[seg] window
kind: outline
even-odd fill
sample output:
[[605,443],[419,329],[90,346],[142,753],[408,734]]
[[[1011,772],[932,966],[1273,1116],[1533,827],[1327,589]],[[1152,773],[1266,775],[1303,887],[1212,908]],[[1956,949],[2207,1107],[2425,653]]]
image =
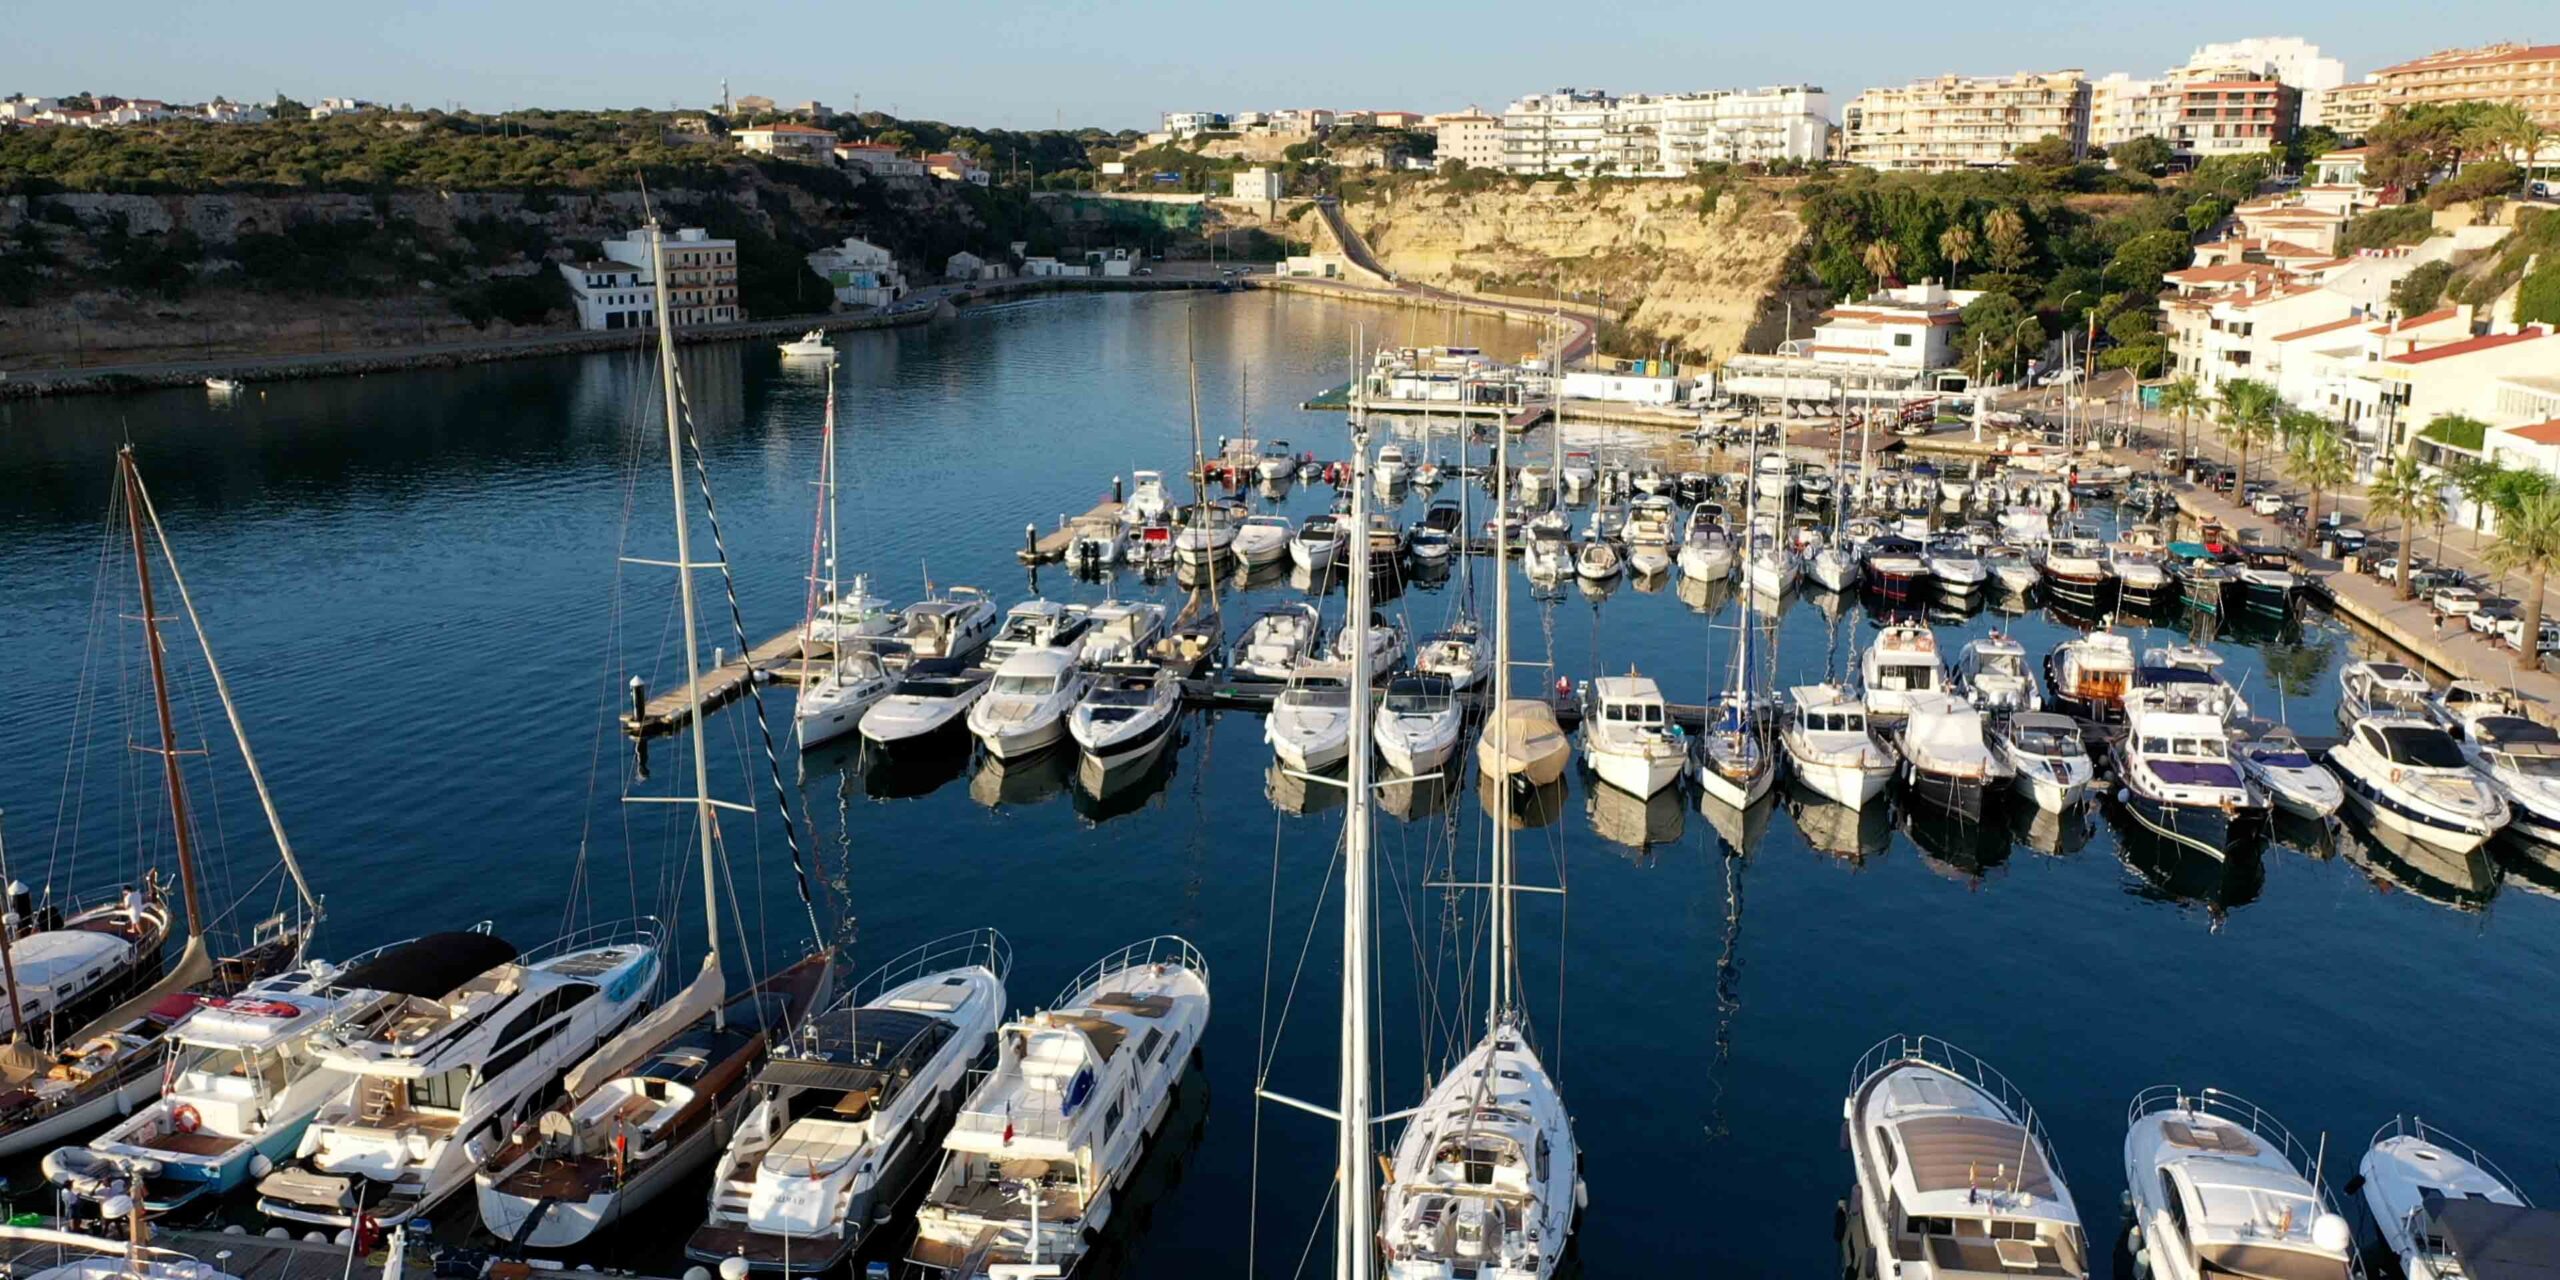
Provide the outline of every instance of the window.
[[2163,1169],[2160,1174],[2162,1198],[2162,1207],[2178,1236],[2178,1243],[2183,1247],[2188,1235],[2188,1228],[2186,1214],[2181,1193],[2173,1175],[2169,1170]]
[[431,1108],[460,1111],[471,1081],[471,1071],[467,1068],[459,1068],[437,1075],[407,1082],[410,1108]]
[[1912,345],[1912,335],[1905,333],[1895,333],[1893,337],[1893,345],[1898,348],[1905,348]]
[[1103,1124],[1103,1136],[1106,1140],[1112,1136],[1123,1114],[1123,1102],[1116,1098],[1105,1113]]

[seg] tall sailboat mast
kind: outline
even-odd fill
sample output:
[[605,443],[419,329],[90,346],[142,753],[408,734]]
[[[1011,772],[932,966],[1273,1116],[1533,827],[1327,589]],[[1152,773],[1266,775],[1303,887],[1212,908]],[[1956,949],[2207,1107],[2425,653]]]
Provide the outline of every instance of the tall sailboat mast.
[[159,629],[144,533],[142,495],[130,445],[118,451],[119,470],[126,491],[128,523],[137,577],[162,760],[189,937],[193,939],[202,932],[191,829],[166,679],[164,647]]
[[[1507,431],[1497,430],[1495,437],[1495,543],[1492,563],[1495,573],[1494,672],[1492,731],[1495,759],[1509,761],[1509,711],[1511,675],[1510,575],[1508,564],[1508,524],[1504,518],[1508,493]],[[1506,813],[1493,822],[1496,831],[1489,903],[1491,967],[1488,984],[1488,1029],[1497,1024],[1511,1003],[1511,905],[1508,884],[1512,826]],[[1560,476],[1556,501],[1562,502]]]
[[[684,438],[662,226],[654,220],[650,224],[654,297],[664,398],[680,607],[682,612],[688,697],[701,698],[701,674],[684,462]],[[709,797],[704,717],[698,704],[690,719],[695,812],[705,899],[706,969],[717,970],[720,961],[717,875],[715,849],[717,812]],[[716,1002],[712,1014],[715,1028],[725,1028],[725,1002]]]
[[1345,837],[1342,958],[1344,978],[1338,1103],[1340,1172],[1335,1275],[1343,1280],[1368,1280],[1374,1269],[1376,1230],[1374,1221],[1370,1036],[1371,960],[1371,743],[1373,714],[1369,643],[1370,576],[1367,553],[1367,431],[1365,418],[1355,406],[1352,419],[1352,522],[1359,551],[1349,575],[1347,606],[1351,615],[1350,710],[1347,810]]

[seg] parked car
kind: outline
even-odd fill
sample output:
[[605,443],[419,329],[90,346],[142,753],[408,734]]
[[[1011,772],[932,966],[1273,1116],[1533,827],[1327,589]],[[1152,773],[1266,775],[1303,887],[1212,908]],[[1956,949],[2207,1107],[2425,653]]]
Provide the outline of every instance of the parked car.
[[2478,608],[2465,615],[2465,621],[2473,633],[2485,635],[2497,635],[2501,627],[2521,618],[2521,610],[2514,602],[2505,600],[2483,600]]
[[[2546,618],[2541,624],[2541,642],[2538,648],[2540,653],[2551,653],[2560,650],[2560,623]],[[2498,638],[2511,647],[2520,648],[2523,625],[2521,616],[2501,623],[2497,631]]]
[[2284,512],[2288,504],[2282,495],[2271,489],[2258,492],[2251,505],[2253,510],[2259,515],[2272,517]]
[[2065,365],[2037,377],[2037,385],[2048,387],[2056,387],[2067,386],[2078,381],[2082,372],[2077,365]]
[[2428,595],[2429,603],[2437,612],[2458,617],[2479,611],[2482,603],[2479,593],[2467,587],[2446,585],[2437,588]]
[[2205,481],[2212,490],[2225,494],[2231,493],[2238,484],[2237,472],[2228,466],[2218,468],[2208,468]]

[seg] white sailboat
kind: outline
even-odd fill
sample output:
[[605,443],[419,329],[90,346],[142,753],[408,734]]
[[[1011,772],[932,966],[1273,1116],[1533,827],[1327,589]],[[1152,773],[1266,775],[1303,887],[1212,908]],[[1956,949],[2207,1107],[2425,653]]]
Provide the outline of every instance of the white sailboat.
[[[864,714],[896,684],[866,640],[886,636],[896,630],[898,619],[865,591],[865,580],[857,575],[851,598],[839,594],[838,569],[839,551],[836,458],[836,408],[834,368],[828,367],[820,465],[820,538],[817,599],[804,626],[800,680],[793,710],[795,738],[804,751],[856,732]],[[823,643],[828,653],[824,668],[817,667],[810,654]]]
[[[1518,999],[1513,942],[1512,823],[1497,820],[1491,861],[1488,1001],[1484,1037],[1429,1090],[1397,1138],[1378,1210],[1376,1232],[1389,1275],[1404,1280],[1451,1277],[1463,1271],[1486,1280],[1546,1280],[1564,1256],[1583,1195],[1578,1148],[1559,1088],[1537,1053]],[[1360,1232],[1369,1211],[1368,1085],[1365,892],[1346,893],[1344,1026],[1363,1029],[1345,1040],[1339,1167],[1343,1209],[1337,1214],[1337,1275],[1366,1278],[1372,1264]],[[1509,574],[1497,574],[1494,681],[1494,714],[1486,731],[1492,757],[1511,761]],[[1366,763],[1352,775],[1355,849],[1366,872]]]

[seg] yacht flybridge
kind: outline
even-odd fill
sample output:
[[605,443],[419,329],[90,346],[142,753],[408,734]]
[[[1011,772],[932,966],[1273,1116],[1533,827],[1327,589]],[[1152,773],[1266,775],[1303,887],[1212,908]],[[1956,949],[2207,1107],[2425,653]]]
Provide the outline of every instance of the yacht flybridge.
[[[573,934],[514,961],[502,962],[436,997],[408,996],[378,1019],[327,1038],[322,1061],[354,1079],[321,1108],[299,1146],[297,1157],[260,1181],[258,1207],[270,1218],[348,1228],[361,1216],[395,1227],[469,1184],[475,1166],[494,1151],[568,1068],[615,1035],[645,1007],[658,986],[663,938],[657,921],[645,919]],[[477,945],[492,954],[504,944],[488,939]]]
[[2124,1156],[2136,1241],[2160,1280],[2206,1280],[2219,1277],[2277,1277],[2283,1280],[2351,1280],[2359,1275],[2349,1223],[2337,1214],[2318,1176],[2316,1158],[2281,1123],[2247,1100],[2210,1088],[2195,1096],[2168,1085],[2137,1094],[2129,1110]]
[[1856,1280],[1934,1280],[1964,1276],[2084,1278],[2089,1272],[2086,1234],[2055,1154],[2030,1104],[2011,1082],[1970,1053],[1931,1036],[1895,1035],[1870,1048],[1853,1070],[1842,1114],[1855,1175],[1847,1212],[1846,1262]]
[[1007,1022],[996,1032],[997,1065],[964,1103],[943,1142],[944,1158],[928,1184],[908,1262],[927,1275],[977,1280],[1045,1261],[1069,1273],[1114,1218],[1122,1190],[1164,1116],[1210,1015],[1209,971],[1195,947],[1179,937],[1162,936],[1123,947],[1091,965],[1043,1011]]
[[987,1055],[1001,1017],[1012,956],[1008,942],[992,929],[932,941],[883,965],[775,1048],[748,1090],[748,1107],[717,1160],[707,1217],[686,1244],[688,1258],[714,1267],[739,1257],[753,1270],[798,1275],[827,1271],[860,1246],[931,1164],[931,1155],[968,1084],[970,1069]]

